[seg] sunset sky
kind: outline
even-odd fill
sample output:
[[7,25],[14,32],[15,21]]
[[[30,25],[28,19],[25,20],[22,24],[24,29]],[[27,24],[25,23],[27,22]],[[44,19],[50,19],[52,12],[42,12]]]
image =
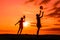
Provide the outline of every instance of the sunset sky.
[[42,5],[44,9],[43,8],[44,12],[44,15],[42,19],[41,17],[41,22],[42,26],[40,30],[40,34],[57,34],[55,35],[59,34],[60,36],[60,0],[0,0],[0,34],[16,34],[18,30],[19,26],[17,25],[16,27],[15,24],[24,14],[26,17],[26,22],[27,20],[30,24],[29,23],[28,27],[24,27],[22,34],[36,34],[37,29],[36,24],[36,14],[39,13],[39,9],[40,11],[39,7]]

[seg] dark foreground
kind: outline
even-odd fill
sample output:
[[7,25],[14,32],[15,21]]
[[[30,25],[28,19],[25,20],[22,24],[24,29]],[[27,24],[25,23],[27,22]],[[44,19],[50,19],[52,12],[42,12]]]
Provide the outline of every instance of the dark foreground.
[[40,36],[34,35],[30,35],[24,34],[17,36],[19,35],[13,34],[0,34],[0,40],[60,40],[60,35],[38,35]]

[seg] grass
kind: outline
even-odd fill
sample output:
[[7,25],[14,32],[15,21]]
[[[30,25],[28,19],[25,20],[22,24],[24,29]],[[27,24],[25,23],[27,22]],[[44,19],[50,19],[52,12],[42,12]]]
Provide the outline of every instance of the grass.
[[34,35],[24,34],[20,35],[14,34],[0,34],[0,40],[60,40],[60,35],[38,35],[40,36]]

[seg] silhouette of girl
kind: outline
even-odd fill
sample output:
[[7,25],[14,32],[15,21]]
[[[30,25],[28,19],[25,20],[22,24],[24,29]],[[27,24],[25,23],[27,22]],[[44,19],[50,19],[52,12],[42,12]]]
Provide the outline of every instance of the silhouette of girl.
[[[25,20],[25,16],[24,16],[22,17],[21,18],[15,25],[17,25],[19,22],[19,29],[17,33],[18,35],[20,30],[20,35],[23,29],[23,23]],[[24,19],[24,20],[23,21],[23,19]]]
[[[43,13],[45,13],[41,10],[43,10],[43,6],[40,6],[40,10],[41,9],[39,14],[36,14],[37,26],[38,30],[37,31],[37,36],[39,33],[39,31],[41,27],[41,18],[43,17]],[[41,15],[42,13],[42,17]]]

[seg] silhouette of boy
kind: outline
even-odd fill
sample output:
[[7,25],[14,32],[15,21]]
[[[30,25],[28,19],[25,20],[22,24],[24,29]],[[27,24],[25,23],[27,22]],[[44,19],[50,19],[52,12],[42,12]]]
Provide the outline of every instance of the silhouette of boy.
[[[43,10],[43,6],[40,6],[40,10],[41,9],[39,14],[36,14],[37,24],[37,29],[38,27],[37,34],[38,36],[39,32],[39,31],[41,27],[41,19],[39,19],[43,17],[43,13],[45,13],[41,10]],[[42,15],[41,16],[41,14],[42,14]]]
[[[22,17],[21,18],[15,25],[17,25],[19,22],[19,29],[17,33],[18,35],[20,30],[20,35],[23,29],[23,23],[25,20],[25,16],[24,16]],[[23,19],[24,19],[24,20],[23,21]]]

